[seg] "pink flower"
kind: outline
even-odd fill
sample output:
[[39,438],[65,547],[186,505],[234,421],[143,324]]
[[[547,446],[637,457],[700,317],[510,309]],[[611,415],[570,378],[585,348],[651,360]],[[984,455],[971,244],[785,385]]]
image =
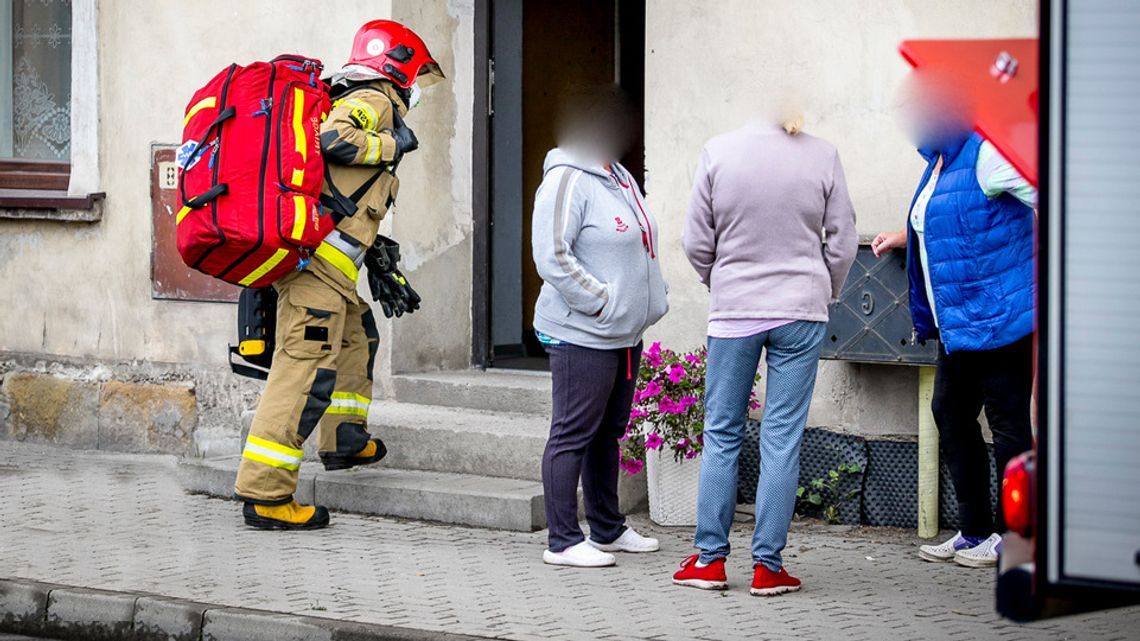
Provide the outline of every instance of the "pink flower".
[[680,450],[684,450],[688,448],[690,444],[690,440],[687,438],[681,438],[676,444],[673,448]]
[[680,406],[682,407],[682,411],[687,411],[689,407],[697,403],[699,400],[696,396],[690,395],[683,395],[680,399]]
[[685,354],[685,360],[689,363],[693,365],[698,365],[702,363],[702,360],[700,356],[692,354]]
[[674,364],[669,366],[667,376],[670,381],[675,384],[680,383],[686,375],[686,372],[683,366],[679,364]]
[[662,446],[664,439],[656,432],[651,432],[646,437],[646,448],[656,450]]
[[642,400],[656,396],[662,392],[662,386],[656,381],[649,381],[645,386]]
[[663,363],[663,360],[660,354],[649,354],[644,357],[645,363],[655,370],[661,367]]
[[644,467],[644,462],[637,459],[625,459],[620,462],[620,468],[630,475],[635,475],[641,472]]
[[660,354],[662,350],[661,343],[658,341],[651,344],[646,353],[650,355],[656,355]]
[[635,407],[631,410],[630,417],[631,423],[647,416],[647,412],[639,407]]
[[750,400],[749,404],[749,408],[752,410],[757,410],[761,408],[761,404],[759,401],[755,400]]
[[697,455],[697,451],[693,449],[689,449],[685,454],[685,458],[690,460],[696,457]]

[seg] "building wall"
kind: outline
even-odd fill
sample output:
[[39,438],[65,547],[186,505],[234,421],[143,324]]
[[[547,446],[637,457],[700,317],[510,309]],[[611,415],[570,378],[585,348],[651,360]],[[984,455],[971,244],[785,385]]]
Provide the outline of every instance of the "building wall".
[[[365,20],[388,17],[392,9],[388,0],[338,0],[336,12],[317,13],[314,3],[295,0],[268,2],[235,2],[228,0],[196,0],[192,3],[154,2],[147,0],[102,0],[97,3],[101,190],[107,192],[103,221],[89,224],[0,220],[0,299],[9,306],[0,317],[0,351],[94,360],[116,365],[103,371],[107,377],[126,371],[117,364],[147,361],[172,364],[170,369],[147,367],[153,378],[199,378],[199,402],[206,387],[239,388],[237,381],[223,374],[227,343],[234,340],[235,308],[232,304],[152,300],[150,276],[151,219],[149,172],[151,143],[180,143],[183,108],[194,90],[231,62],[245,63],[287,52],[305,53],[323,60],[333,69],[347,58],[355,31]],[[210,426],[199,414],[199,446],[209,448],[210,432],[236,440],[238,412],[253,400],[248,392],[241,403],[228,396],[218,402],[233,406]],[[194,364],[190,370],[173,364]]]
[[180,143],[182,113],[192,92],[228,63],[266,59],[281,52],[301,52],[324,59],[331,68],[347,57],[355,29],[366,19],[389,16],[389,1],[359,0],[338,2],[339,12],[319,16],[319,29],[312,3],[293,0],[265,3],[200,0],[193,3],[150,2],[146,0],[104,0],[98,3],[101,189],[106,192],[104,219],[95,225],[0,221],[0,300],[18,301],[19,313],[0,314],[0,350],[90,357],[222,364],[227,341],[233,340],[234,305],[151,300],[150,275],[151,215],[149,169],[151,143]]
[[400,164],[401,187],[394,213],[385,223],[381,233],[389,233],[401,243],[404,271],[425,300],[422,310],[391,323],[383,323],[380,373],[431,371],[441,369],[463,369],[471,366],[472,220],[472,163],[474,20],[474,0],[392,0],[393,18],[413,26],[430,47],[448,78],[446,82],[426,87],[421,105],[409,116],[408,123],[416,132],[422,146]]
[[[856,209],[860,235],[901,228],[923,165],[899,127],[898,88],[909,68],[896,51],[902,39],[1036,37],[1036,1],[991,2],[983,0],[937,3],[915,0],[836,2],[824,0],[720,0],[687,2],[647,2],[646,87],[646,187],[649,202],[663,227],[661,253],[665,274],[671,286],[671,312],[649,336],[685,350],[703,343],[708,297],[681,252],[681,231],[691,180],[701,146],[710,136],[737,127],[755,116],[773,91],[795,95],[806,116],[806,131],[832,141],[839,149]],[[810,417],[810,424],[874,435],[905,435],[917,432],[917,372],[910,368],[823,362]]]
[[[0,372],[32,369],[46,376],[98,380],[103,387],[84,391],[101,407],[106,382],[126,378],[138,384],[166,380],[191,383],[198,400],[194,449],[217,453],[236,447],[239,411],[251,405],[259,387],[226,374],[225,345],[233,339],[235,310],[232,304],[159,301],[151,299],[150,144],[179,142],[182,111],[191,92],[228,63],[264,59],[285,51],[318,56],[332,69],[347,57],[355,29],[367,19],[390,16],[414,25],[441,62],[449,81],[427,89],[423,103],[408,119],[422,146],[402,163],[400,200],[381,230],[402,241],[405,270],[427,301],[422,311],[394,322],[379,319],[382,343],[376,374],[382,386],[392,372],[463,368],[470,365],[471,326],[474,0],[338,0],[336,13],[316,13],[313,4],[290,0],[272,2],[101,0],[97,2],[99,73],[99,168],[106,197],[104,220],[94,224],[0,221],[0,300],[12,302],[0,319],[0,353],[32,354],[1,366]],[[863,235],[900,225],[921,165],[896,124],[895,91],[907,68],[895,50],[903,37],[986,37],[1034,35],[1036,3],[1031,0],[996,3],[855,2],[722,0],[717,2],[647,1],[646,148],[649,201],[663,225],[662,260],[671,286],[672,312],[649,336],[683,349],[703,342],[707,297],[681,254],[680,231],[696,156],[706,138],[746,121],[772,86],[798,86],[810,131],[834,141],[844,159]],[[823,363],[811,424],[870,434],[911,434],[916,423],[916,374],[910,369]],[[29,400],[34,403],[34,386],[16,381]],[[113,406],[101,414],[108,424],[119,420]],[[0,425],[10,410],[0,405]]]

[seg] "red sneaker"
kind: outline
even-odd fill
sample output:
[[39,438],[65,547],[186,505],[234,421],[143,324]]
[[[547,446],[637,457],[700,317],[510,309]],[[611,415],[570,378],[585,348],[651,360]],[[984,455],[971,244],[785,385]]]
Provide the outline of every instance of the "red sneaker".
[[723,558],[715,560],[705,567],[697,567],[697,561],[700,555],[692,555],[684,560],[680,565],[681,569],[673,575],[673,583],[678,585],[694,587],[707,590],[722,590],[728,588],[725,570],[725,563]]
[[789,575],[784,567],[777,572],[773,572],[760,563],[756,563],[754,570],[754,577],[751,587],[750,593],[755,596],[773,596],[789,592],[799,591],[801,585],[801,581]]

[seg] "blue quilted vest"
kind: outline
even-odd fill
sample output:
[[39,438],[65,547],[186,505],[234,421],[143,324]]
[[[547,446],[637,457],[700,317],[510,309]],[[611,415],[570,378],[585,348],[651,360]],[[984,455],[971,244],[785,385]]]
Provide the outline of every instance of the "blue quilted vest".
[[940,152],[943,157],[943,167],[926,211],[924,234],[934,301],[928,301],[920,259],[917,236],[908,221],[908,268],[911,312],[917,338],[925,341],[936,327],[930,305],[937,311],[939,337],[947,352],[994,349],[1014,342],[1033,332],[1035,295],[1034,260],[1034,212],[1008,193],[989,199],[977,181],[976,168],[982,137],[972,134],[941,151],[919,150],[929,163],[915,196],[915,201],[930,178]]

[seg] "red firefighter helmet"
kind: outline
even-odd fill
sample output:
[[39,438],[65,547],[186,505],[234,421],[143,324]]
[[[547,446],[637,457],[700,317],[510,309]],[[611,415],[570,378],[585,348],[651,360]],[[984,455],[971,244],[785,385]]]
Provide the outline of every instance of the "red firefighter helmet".
[[421,86],[425,86],[445,77],[439,65],[433,58],[422,39],[412,30],[397,22],[388,20],[375,20],[367,23],[360,28],[355,36],[349,63],[365,66],[382,74],[401,88],[410,88],[422,75]]

